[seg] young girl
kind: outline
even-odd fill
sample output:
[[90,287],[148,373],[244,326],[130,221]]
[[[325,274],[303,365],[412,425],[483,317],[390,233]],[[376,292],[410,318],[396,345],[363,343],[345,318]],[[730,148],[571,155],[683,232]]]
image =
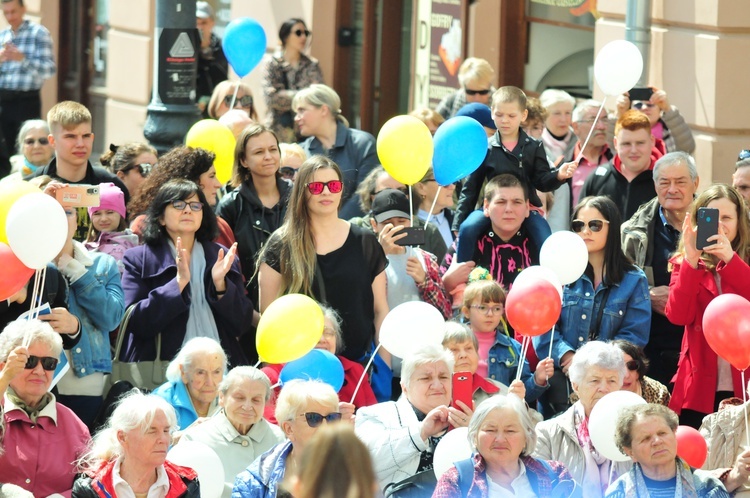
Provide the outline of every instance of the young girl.
[[111,183],[101,183],[100,188],[100,205],[96,207],[89,207],[88,212],[91,220],[91,224],[85,245],[89,251],[105,253],[115,257],[121,275],[123,271],[122,260],[124,252],[128,249],[138,245],[138,236],[127,228],[126,211],[125,207],[124,194],[120,188]]
[[[462,313],[477,338],[479,346],[479,363],[476,373],[483,377],[508,385],[515,379],[521,350],[521,343],[510,337],[504,315],[505,291],[495,280],[481,280],[470,284],[465,288]],[[530,404],[535,403],[538,397],[547,389],[549,377],[553,376],[554,370],[552,359],[548,358],[539,362],[536,372],[532,375],[528,362],[524,360],[521,378],[526,390],[525,399]]]

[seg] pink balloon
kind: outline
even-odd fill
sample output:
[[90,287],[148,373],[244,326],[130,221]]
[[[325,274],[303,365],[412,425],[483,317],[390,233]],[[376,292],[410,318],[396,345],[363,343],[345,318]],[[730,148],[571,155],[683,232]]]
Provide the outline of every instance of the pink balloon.
[[707,443],[699,431],[692,427],[686,426],[678,426],[676,431],[677,447],[677,454],[693,468],[701,468],[707,457]]
[[722,294],[711,301],[705,310],[702,323],[704,335],[708,344],[719,356],[727,361],[739,370],[744,370],[750,367],[750,302],[741,296],[734,294]]

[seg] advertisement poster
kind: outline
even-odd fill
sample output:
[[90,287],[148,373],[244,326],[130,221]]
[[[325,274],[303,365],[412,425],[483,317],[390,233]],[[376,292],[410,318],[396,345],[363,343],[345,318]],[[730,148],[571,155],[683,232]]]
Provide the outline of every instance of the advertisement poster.
[[413,107],[428,107],[434,109],[444,96],[459,88],[457,75],[459,67],[465,58],[464,52],[466,32],[466,0],[419,0],[417,4],[416,25],[413,91]]

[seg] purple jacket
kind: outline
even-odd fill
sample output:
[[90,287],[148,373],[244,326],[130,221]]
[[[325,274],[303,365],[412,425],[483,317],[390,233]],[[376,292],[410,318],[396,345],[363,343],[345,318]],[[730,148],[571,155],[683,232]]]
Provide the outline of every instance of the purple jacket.
[[[177,268],[167,242],[163,241],[156,245],[143,245],[127,250],[123,258],[124,270],[122,281],[126,305],[136,304],[127,327],[126,347],[121,355],[123,361],[155,360],[156,355],[156,333],[162,334],[161,360],[171,361],[183,344],[191,301],[190,284],[180,293],[176,280]],[[226,294],[219,300],[210,274],[221,246],[213,242],[202,242],[206,260],[204,283],[208,303],[213,312],[221,343],[232,366],[248,364],[236,338],[240,336],[252,310],[252,304],[246,295],[237,259],[226,277]]]

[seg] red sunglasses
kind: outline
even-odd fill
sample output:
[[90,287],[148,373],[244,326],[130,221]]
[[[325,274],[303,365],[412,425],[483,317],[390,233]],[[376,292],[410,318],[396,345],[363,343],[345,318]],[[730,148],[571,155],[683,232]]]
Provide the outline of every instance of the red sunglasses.
[[306,184],[306,186],[312,195],[320,195],[323,191],[325,187],[328,187],[329,193],[336,194],[341,192],[343,188],[343,182],[339,180],[333,180],[326,182],[310,182]]

